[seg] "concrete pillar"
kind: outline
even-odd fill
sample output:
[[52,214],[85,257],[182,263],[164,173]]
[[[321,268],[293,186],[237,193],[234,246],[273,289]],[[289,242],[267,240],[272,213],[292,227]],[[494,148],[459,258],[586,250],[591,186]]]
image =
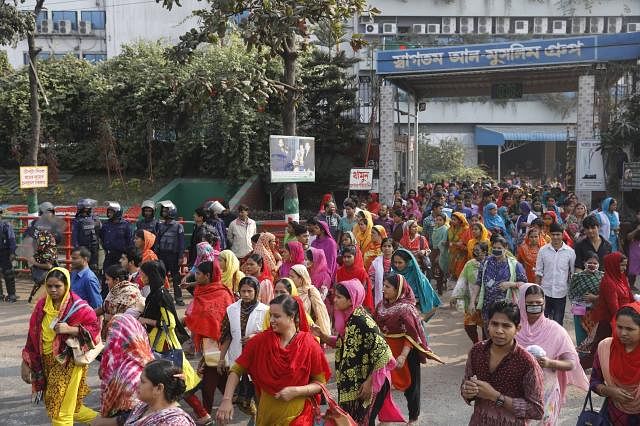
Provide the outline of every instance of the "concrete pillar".
[[577,124],[576,132],[577,140],[592,139],[594,135],[595,80],[595,75],[584,75],[579,77],[578,86]]
[[393,200],[393,196],[395,181],[395,162],[394,141],[395,137],[394,114],[394,93],[395,91],[393,85],[380,86],[380,132],[379,167],[379,186],[381,202],[391,204]]

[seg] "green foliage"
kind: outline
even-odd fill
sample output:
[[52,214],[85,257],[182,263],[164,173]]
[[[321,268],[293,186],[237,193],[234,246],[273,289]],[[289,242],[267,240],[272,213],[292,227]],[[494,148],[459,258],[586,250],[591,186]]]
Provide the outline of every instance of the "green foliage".
[[32,14],[26,13],[21,13],[20,9],[17,7],[17,3],[2,1],[0,4],[0,45],[6,45],[14,43],[20,39],[24,38],[29,33],[34,31],[35,27],[35,22]]
[[447,180],[454,177],[458,178],[475,180],[481,177],[486,177],[487,175],[480,167],[465,167],[464,160],[465,153],[463,144],[455,138],[447,138],[440,141],[439,145],[432,145],[423,140],[419,144],[419,152],[418,152],[420,168],[419,175],[422,180],[427,182]]
[[636,93],[624,101],[609,123],[608,130],[601,135],[601,149],[606,152],[610,153],[614,153],[625,149],[632,148],[632,153],[636,158],[640,156],[640,147],[638,143],[640,139],[640,94]]

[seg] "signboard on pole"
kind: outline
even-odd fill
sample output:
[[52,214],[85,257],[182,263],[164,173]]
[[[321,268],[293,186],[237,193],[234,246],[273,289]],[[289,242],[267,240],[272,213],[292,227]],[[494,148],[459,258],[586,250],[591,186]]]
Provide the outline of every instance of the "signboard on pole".
[[601,151],[599,150],[600,142],[598,139],[592,139],[588,140],[577,140],[576,163],[576,182],[575,187],[576,191],[606,191],[604,167]]
[[20,166],[20,189],[47,188],[48,186],[48,166]]
[[634,189],[640,189],[640,162],[624,162],[623,165],[622,188],[623,191],[630,191]]
[[315,182],[315,142],[313,137],[306,137],[275,135],[271,135],[269,140],[270,156],[271,182],[276,183],[311,182]]
[[349,190],[364,190],[368,191],[372,190],[373,184],[373,169],[365,168],[359,168],[355,169],[351,169],[349,179]]

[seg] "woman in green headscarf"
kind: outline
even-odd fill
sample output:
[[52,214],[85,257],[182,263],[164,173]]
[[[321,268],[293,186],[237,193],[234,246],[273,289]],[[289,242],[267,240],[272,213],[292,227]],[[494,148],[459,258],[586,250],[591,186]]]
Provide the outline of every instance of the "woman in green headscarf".
[[433,289],[428,279],[421,270],[417,261],[411,252],[405,249],[397,249],[392,256],[392,271],[402,274],[412,289],[416,297],[418,309],[422,314],[425,321],[431,318],[435,312],[435,308],[442,303]]
[[440,294],[446,290],[446,285],[449,266],[448,231],[449,227],[448,218],[443,212],[435,216],[435,226],[432,233],[431,242],[432,249],[431,256],[431,261],[438,292]]

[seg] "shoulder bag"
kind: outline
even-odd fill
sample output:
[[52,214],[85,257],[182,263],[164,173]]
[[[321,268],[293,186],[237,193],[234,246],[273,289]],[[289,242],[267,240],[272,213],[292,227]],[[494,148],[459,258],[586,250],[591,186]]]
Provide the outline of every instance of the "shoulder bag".
[[322,412],[315,396],[311,397],[312,404],[314,405],[314,422],[313,426],[356,426],[358,425],[348,413],[343,409],[339,405],[334,399],[324,384],[319,382],[313,382],[321,387],[321,394],[327,402],[328,407],[324,414]]
[[[182,369],[183,363],[183,352],[181,348],[175,348],[171,340],[167,323],[162,318],[160,321],[160,325],[157,329],[157,332],[152,345],[152,351],[155,359],[165,359],[171,362],[175,366]],[[169,349],[165,351],[157,351],[156,346],[162,333],[166,334],[165,341]]]
[[[577,421],[577,426],[608,426],[611,424],[608,418],[607,409],[608,398],[605,400],[600,410],[596,412],[593,408],[592,397],[592,391],[591,388],[588,392],[584,402],[582,411]],[[587,409],[587,403],[589,406]]]

